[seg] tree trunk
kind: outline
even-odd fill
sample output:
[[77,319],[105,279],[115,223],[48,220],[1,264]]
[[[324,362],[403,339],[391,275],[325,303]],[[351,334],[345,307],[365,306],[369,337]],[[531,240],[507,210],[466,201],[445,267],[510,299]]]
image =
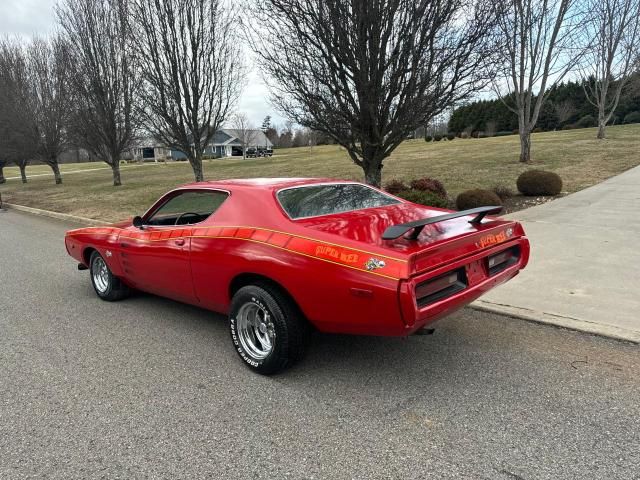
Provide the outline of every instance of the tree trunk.
[[55,182],[57,184],[62,184],[62,179],[59,168],[59,165],[57,161],[54,161],[49,164],[54,174]]
[[0,184],[2,184],[6,183],[6,180],[4,176],[3,171],[4,166],[0,166]]
[[529,163],[531,160],[531,134],[529,131],[525,131],[521,130],[520,133],[520,141],[521,147],[520,158],[520,162],[525,163]]
[[111,165],[112,169],[113,177],[113,186],[121,186],[120,164],[118,160],[113,160]]
[[370,185],[379,188],[381,187],[381,176],[382,164],[374,162],[365,165],[363,168],[365,175],[365,182]]
[[195,181],[200,182],[204,181],[203,172],[202,157],[201,155],[197,155],[189,160],[190,162],[194,173]]
[[26,168],[26,164],[19,164],[20,174],[21,172],[22,183],[25,184],[27,183]]
[[604,105],[602,102],[599,107],[598,120],[598,128],[597,139],[604,139],[606,138],[606,134],[605,130],[607,121],[604,110]]

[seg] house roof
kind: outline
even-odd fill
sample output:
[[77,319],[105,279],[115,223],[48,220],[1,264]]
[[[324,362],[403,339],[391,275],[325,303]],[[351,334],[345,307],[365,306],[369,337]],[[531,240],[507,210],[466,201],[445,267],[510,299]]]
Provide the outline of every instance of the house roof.
[[[250,140],[248,143],[252,146],[267,146],[269,147],[274,146],[262,130],[256,129],[248,129]],[[242,130],[236,129],[226,129],[226,128],[219,131],[233,138],[223,143],[217,143],[213,141],[211,143],[215,145],[234,145],[239,146],[243,143],[239,140],[243,135]]]
[[223,130],[220,130],[216,131],[210,143],[216,145],[224,145],[228,142],[236,139],[234,136],[228,133]]

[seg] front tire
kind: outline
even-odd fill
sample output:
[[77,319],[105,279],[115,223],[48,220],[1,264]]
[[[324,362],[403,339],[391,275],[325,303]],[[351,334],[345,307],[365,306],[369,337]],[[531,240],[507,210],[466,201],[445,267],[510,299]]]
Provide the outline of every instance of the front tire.
[[127,297],[130,292],[129,288],[118,278],[114,276],[102,256],[95,250],[90,257],[90,275],[93,287],[99,298],[106,301],[118,301]]
[[235,349],[242,360],[251,370],[264,375],[274,374],[288,367],[301,358],[305,350],[308,328],[306,321],[296,305],[285,295],[277,289],[266,285],[251,285],[240,288],[233,297],[229,316],[230,334]]

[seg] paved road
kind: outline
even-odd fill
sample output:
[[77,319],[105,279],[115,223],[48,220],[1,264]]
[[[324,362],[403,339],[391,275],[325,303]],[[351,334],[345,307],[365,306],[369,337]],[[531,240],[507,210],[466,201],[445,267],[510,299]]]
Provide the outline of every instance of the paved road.
[[318,335],[305,361],[286,373],[269,379],[253,375],[238,361],[227,337],[224,317],[144,294],[117,304],[102,303],[92,292],[87,272],[78,272],[64,250],[62,240],[65,224],[13,212],[0,214],[0,478],[267,478],[458,478],[503,480],[562,479],[640,479],[640,350],[634,345],[467,310],[443,322],[434,336],[390,339]]
[[595,331],[640,343],[640,249],[637,244],[640,233],[640,167],[636,167],[596,185],[560,199],[514,213],[507,216],[522,222],[531,241],[532,251],[530,264],[524,272],[503,288],[495,290],[478,302],[482,305],[519,314],[541,317],[551,323],[558,323],[591,332]]

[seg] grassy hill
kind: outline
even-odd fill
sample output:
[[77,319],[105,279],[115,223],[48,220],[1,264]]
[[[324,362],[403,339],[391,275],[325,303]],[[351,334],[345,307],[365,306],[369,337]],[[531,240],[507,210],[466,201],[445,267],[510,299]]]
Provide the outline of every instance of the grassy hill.
[[[523,165],[518,162],[519,140],[514,136],[446,141],[427,143],[422,140],[410,140],[401,145],[385,163],[382,182],[395,178],[407,180],[427,176],[441,180],[452,195],[470,188],[490,188],[498,184],[507,186],[514,190],[517,176],[526,169],[539,168],[556,171],[564,179],[564,191],[573,192],[587,187],[640,164],[640,124],[608,127],[608,140],[596,141],[596,129],[584,129],[533,134],[533,165]],[[164,164],[129,165],[122,168],[123,187],[111,186],[111,170],[103,163],[63,165],[63,185],[55,185],[49,168],[41,165],[29,167],[27,173],[32,176],[26,186],[17,178],[10,178],[0,189],[4,201],[92,218],[117,220],[141,213],[162,194],[173,187],[193,180],[190,166],[183,162]],[[362,171],[350,161],[343,148],[336,146],[321,146],[279,150],[273,158],[244,160],[235,158],[205,161],[204,171],[207,179],[240,178],[244,177],[315,176],[362,180]],[[5,168],[5,177],[19,177],[18,168]]]

